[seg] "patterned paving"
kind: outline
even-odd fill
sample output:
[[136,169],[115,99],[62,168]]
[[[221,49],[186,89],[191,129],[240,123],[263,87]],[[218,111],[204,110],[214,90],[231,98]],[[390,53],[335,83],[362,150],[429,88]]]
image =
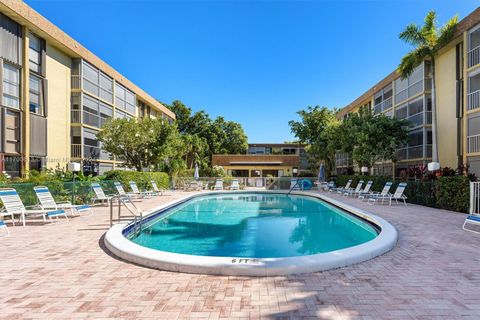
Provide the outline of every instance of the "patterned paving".
[[[96,208],[94,214],[72,219],[68,222],[45,225],[18,226],[11,228],[11,236],[0,238],[0,319],[181,319],[185,318],[214,319],[278,318],[283,319],[309,318],[316,319],[480,319],[480,236],[460,230],[465,215],[417,206],[371,206],[350,198],[346,201],[386,218],[399,230],[400,238],[396,249],[384,255],[357,265],[321,273],[269,278],[226,277],[173,273],[149,269],[119,260],[106,253],[102,243],[102,236],[108,228],[108,208]],[[146,209],[186,194],[185,192],[146,201],[141,206]]]

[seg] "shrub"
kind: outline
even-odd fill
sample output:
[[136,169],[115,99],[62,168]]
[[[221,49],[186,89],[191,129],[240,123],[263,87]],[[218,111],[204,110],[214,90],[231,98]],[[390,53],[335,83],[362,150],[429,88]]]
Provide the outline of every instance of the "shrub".
[[438,178],[437,185],[436,199],[437,207],[440,208],[455,211],[467,213],[469,208],[469,178],[464,176],[443,176]]
[[152,189],[151,185],[150,180],[154,180],[159,188],[164,189],[168,189],[169,185],[169,178],[167,173],[161,172],[143,172],[133,171],[115,170],[105,172],[105,180],[115,180],[121,182],[126,190],[130,189],[129,185],[129,181],[135,181],[140,189],[144,189],[148,190]]

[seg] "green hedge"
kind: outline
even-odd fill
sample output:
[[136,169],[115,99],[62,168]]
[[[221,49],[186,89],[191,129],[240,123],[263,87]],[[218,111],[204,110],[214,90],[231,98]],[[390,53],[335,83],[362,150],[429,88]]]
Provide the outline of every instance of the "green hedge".
[[[391,191],[395,190],[400,182],[408,182],[405,191],[409,203],[417,204],[432,207],[460,212],[468,212],[469,204],[469,181],[468,177],[462,176],[448,176],[440,177],[436,180],[428,181],[402,181],[398,180],[394,181]],[[359,180],[369,181],[373,179],[372,191],[381,191],[387,181],[392,181],[391,177],[387,176],[347,175],[337,176],[336,182],[337,186],[345,186],[348,180],[352,178],[352,187],[356,186]]]
[[129,185],[129,181],[135,181],[137,184],[140,190],[151,190],[152,188],[150,181],[153,180],[157,183],[158,188],[163,189],[169,189],[169,178],[167,173],[161,172],[141,172],[133,171],[114,170],[105,172],[105,180],[112,180],[121,182],[126,191],[130,189]]
[[468,213],[469,207],[469,202],[470,182],[468,177],[462,176],[453,176],[451,177],[439,177],[437,183],[438,188],[436,194],[437,207],[449,210]]

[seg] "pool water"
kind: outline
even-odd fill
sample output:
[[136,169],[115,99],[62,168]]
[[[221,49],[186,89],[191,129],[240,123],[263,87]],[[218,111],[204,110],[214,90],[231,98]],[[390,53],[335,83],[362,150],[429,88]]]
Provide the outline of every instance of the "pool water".
[[239,193],[237,194],[220,194],[200,196],[170,209],[145,225],[141,233],[135,236],[131,236],[130,240],[142,246],[163,251],[193,255],[250,258],[265,258],[288,257],[317,254],[359,245],[375,238],[378,234],[377,230],[370,224],[356,217],[319,199],[306,196],[265,193]]

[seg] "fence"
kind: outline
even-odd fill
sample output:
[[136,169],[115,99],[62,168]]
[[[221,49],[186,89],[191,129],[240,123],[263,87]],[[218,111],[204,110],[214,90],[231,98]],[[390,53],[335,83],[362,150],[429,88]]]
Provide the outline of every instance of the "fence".
[[[88,181],[62,182],[60,181],[47,181],[39,183],[14,183],[0,184],[0,188],[13,188],[17,191],[25,206],[36,205],[38,201],[33,188],[40,185],[48,187],[52,195],[56,201],[70,201],[74,204],[83,204],[91,202],[94,194],[91,186],[92,182]],[[106,195],[107,194],[117,194],[113,181],[107,180],[103,180],[101,181],[97,181],[102,187]]]

